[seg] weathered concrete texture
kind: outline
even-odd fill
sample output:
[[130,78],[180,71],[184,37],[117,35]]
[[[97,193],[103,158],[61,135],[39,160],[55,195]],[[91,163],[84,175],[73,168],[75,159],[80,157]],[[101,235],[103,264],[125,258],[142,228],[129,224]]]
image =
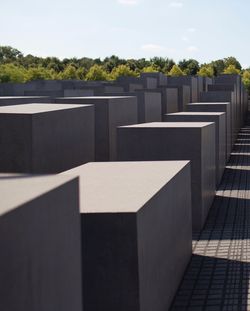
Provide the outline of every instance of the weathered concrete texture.
[[145,77],[149,77],[157,79],[157,87],[166,86],[167,84],[167,76],[162,73],[158,72],[153,72],[151,73],[141,73],[141,79],[144,79]]
[[231,137],[231,144],[233,147],[233,143],[236,138],[237,129],[236,122],[235,98],[235,94],[233,92],[227,91],[208,91],[210,92],[205,92],[201,93],[201,102],[207,102],[205,103],[212,102],[218,103],[221,102],[229,102],[230,104],[231,130],[232,130]]
[[153,122],[158,122],[162,121],[162,96],[161,92],[157,90],[143,89],[141,90],[137,90],[133,92],[119,93],[107,93],[103,95],[108,96],[136,96],[137,100],[137,105],[138,123]]
[[216,181],[217,187],[220,183],[221,179],[224,172],[226,161],[226,113],[214,112],[181,112],[179,113],[174,113],[165,115],[164,121],[171,122],[215,122],[216,134],[216,141],[215,139],[216,145]]
[[161,93],[161,102],[162,106],[161,110],[162,112],[162,116],[163,116],[167,113],[178,112],[179,110],[179,105],[178,101],[179,97],[178,95],[179,91],[178,88],[164,87],[164,86],[153,90]]
[[64,92],[64,97],[69,97],[73,96],[74,98],[74,96],[78,97],[87,96],[93,96],[94,94],[94,90],[90,89],[65,89]]
[[201,123],[164,122],[160,123],[149,123],[122,127],[118,128],[118,161],[149,161],[172,160],[191,160],[192,174],[192,213],[193,229],[201,229],[203,226],[214,197],[215,189],[215,125],[214,123]]
[[[169,85],[168,84],[167,89],[177,89],[178,91],[178,111],[186,111],[186,107],[190,102],[191,91],[190,86],[184,85],[181,86],[177,85]],[[171,113],[169,112],[171,111],[167,112],[165,113]],[[172,112],[174,112],[173,110]]]
[[227,159],[229,159],[232,148],[232,133],[231,118],[231,114],[230,103],[210,103],[212,102],[207,103],[203,102],[204,103],[195,103],[187,105],[187,110],[191,112],[225,112],[226,114],[226,140],[227,150],[226,155],[227,153]]
[[45,104],[25,104],[0,107],[0,172],[7,172],[30,173],[56,173],[94,160],[94,107],[89,105],[67,105]]
[[82,304],[81,257],[80,226],[78,188],[78,180],[67,176],[40,176],[0,174],[0,195],[1,199],[0,214],[0,298],[0,310],[29,311],[40,310],[53,311],[57,310],[66,311],[73,310],[82,311]]
[[185,85],[189,86],[191,90],[190,93],[190,97],[189,101],[193,102],[197,102],[198,100],[198,82],[197,77],[191,76],[182,76],[178,77],[168,77],[168,84],[171,85]]
[[[87,164],[64,173],[80,176],[80,193],[82,228],[83,285],[84,311],[153,311],[164,311],[168,309],[180,282],[191,255],[191,237],[192,233],[191,214],[190,163],[186,161],[177,161],[165,162],[135,162],[93,163]],[[183,189],[180,196],[179,189]]]
[[46,96],[38,96],[34,97],[24,96],[0,96],[0,106],[18,105],[20,104],[35,103],[33,102],[40,103],[51,103],[52,101],[52,99],[50,97]]
[[95,161],[103,161],[116,160],[116,128],[117,126],[133,124],[138,122],[137,105],[137,100],[135,96],[99,96],[94,97],[79,97],[57,98],[56,101],[58,103],[75,104],[90,104],[94,105],[95,111]]

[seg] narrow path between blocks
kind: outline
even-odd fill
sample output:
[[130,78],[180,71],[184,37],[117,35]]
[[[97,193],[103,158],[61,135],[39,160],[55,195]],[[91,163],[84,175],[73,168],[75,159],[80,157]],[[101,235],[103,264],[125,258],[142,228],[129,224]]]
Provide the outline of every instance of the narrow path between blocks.
[[250,195],[250,119],[245,126],[239,133],[232,153],[224,174],[221,184],[216,194],[215,200],[209,214],[207,222],[203,230],[199,233],[193,233],[193,255],[190,263],[172,306],[171,311],[178,311],[190,310],[195,311],[215,311],[219,310],[228,311],[245,311],[250,310]]

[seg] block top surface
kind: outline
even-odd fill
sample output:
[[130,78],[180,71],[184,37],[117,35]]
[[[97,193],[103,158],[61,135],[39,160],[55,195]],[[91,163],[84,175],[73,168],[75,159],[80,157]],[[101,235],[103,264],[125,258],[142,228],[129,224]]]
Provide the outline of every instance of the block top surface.
[[61,174],[69,174],[75,176],[79,176],[80,186],[80,207],[81,213],[133,213],[139,210],[166,184],[179,172],[190,163],[188,161],[158,161],[153,162],[121,162],[89,163],[67,171]]
[[0,210],[0,215],[3,215],[28,202],[70,181],[75,178],[71,176],[57,175],[45,175],[41,176],[37,175],[21,174],[5,174],[1,173],[0,176],[0,195],[1,199]]
[[214,123],[212,122],[153,122],[151,123],[145,123],[132,125],[122,126],[119,128],[202,128],[210,125]]
[[230,102],[199,102],[195,103],[190,103],[187,105],[209,105],[207,104],[212,105],[219,105],[221,104],[230,105]]
[[126,96],[126,92],[124,96],[123,96],[95,96],[73,97],[62,97],[56,98],[57,102],[59,100],[81,100],[85,101],[96,100],[94,101],[101,100],[99,101],[107,100],[118,99],[130,98],[135,96]]
[[197,116],[218,116],[225,115],[225,112],[179,112],[175,113],[170,113],[165,115],[168,116],[194,116],[192,115]]
[[43,99],[47,99],[51,97],[47,96],[0,96],[0,100],[11,99],[31,99],[35,98],[33,99],[38,99],[42,98]]
[[80,105],[82,106],[71,104],[52,104],[32,103],[30,104],[24,104],[18,105],[4,106],[0,107],[0,114],[4,113],[9,114],[32,114],[50,112],[60,110],[74,109],[78,109],[81,107],[88,107],[92,105]]

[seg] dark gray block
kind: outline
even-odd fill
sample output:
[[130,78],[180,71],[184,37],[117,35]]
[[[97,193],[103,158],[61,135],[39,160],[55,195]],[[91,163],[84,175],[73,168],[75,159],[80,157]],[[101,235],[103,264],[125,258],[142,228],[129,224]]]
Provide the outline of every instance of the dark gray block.
[[82,298],[80,226],[78,190],[78,180],[67,176],[46,176],[42,177],[25,175],[8,175],[0,174],[0,195],[1,199],[0,214],[0,297],[0,309],[7,311],[29,311],[40,310],[53,311],[57,310],[64,311],[74,310],[82,311]]
[[88,96],[93,96],[94,94],[94,90],[90,89],[65,89],[64,92],[64,97],[72,97],[70,96],[75,97],[73,96],[77,97]]
[[159,311],[168,310],[182,277],[191,255],[192,230],[191,215],[190,162],[185,161],[173,161],[169,162],[90,163],[64,173],[80,176],[81,216],[82,221],[83,283],[84,311],[142,311]]
[[[150,73],[141,73],[141,77],[142,79],[150,77],[153,78],[157,79],[157,87],[166,86],[167,84],[167,76],[160,72],[154,72]],[[154,88],[156,88],[155,86]]]
[[226,140],[227,150],[226,155],[227,153],[227,159],[229,159],[232,148],[232,133],[231,118],[231,114],[230,103],[210,103],[212,102],[207,103],[203,102],[204,103],[195,103],[187,105],[187,110],[191,112],[225,112],[226,114]]
[[182,112],[178,113],[174,113],[165,115],[164,121],[171,122],[214,122],[216,130],[216,182],[217,186],[219,185],[224,172],[226,161],[226,114],[219,112]]
[[161,92],[155,90],[151,90],[143,89],[141,90],[137,90],[133,92],[119,93],[107,93],[102,95],[109,96],[136,96],[137,100],[137,105],[138,111],[137,109],[138,117],[138,123],[153,122],[158,122],[162,120],[162,96]]
[[179,95],[178,97],[179,92],[178,88],[161,87],[153,90],[161,93],[162,112],[162,116],[166,114],[167,113],[178,112],[179,110],[179,102],[178,104]]
[[190,103],[190,99],[191,93],[190,86],[184,85],[181,86],[177,85],[169,85],[168,84],[167,89],[177,89],[178,91],[178,111],[186,111],[186,106]]
[[133,77],[129,77],[123,76],[124,77],[119,77],[116,82],[116,84],[123,87],[125,92],[133,92],[136,90],[145,88],[145,84],[143,80],[138,78]]
[[200,123],[165,122],[161,123],[149,123],[122,127],[118,128],[118,161],[149,161],[172,160],[191,160],[192,184],[192,215],[193,229],[198,230],[202,229],[210,207],[214,198],[215,190],[216,171],[215,160],[215,123]]
[[37,96],[33,97],[27,96],[1,96],[0,99],[0,106],[17,105],[21,104],[34,103],[34,102],[39,103],[51,103],[52,101],[53,100],[49,97],[43,96]]
[[138,122],[137,107],[137,100],[135,96],[98,96],[94,97],[79,97],[57,98],[56,101],[58,103],[75,104],[90,104],[94,105],[95,111],[95,161],[103,161],[116,160],[116,128],[117,126],[133,124]]
[[197,77],[191,76],[181,76],[179,77],[168,77],[168,85],[186,85],[190,87],[190,97],[189,101],[193,102],[197,102],[198,100],[198,82]]
[[34,104],[25,104],[0,107],[0,171],[5,172],[32,173],[56,173],[94,160],[94,107],[89,105],[82,106],[76,105]]

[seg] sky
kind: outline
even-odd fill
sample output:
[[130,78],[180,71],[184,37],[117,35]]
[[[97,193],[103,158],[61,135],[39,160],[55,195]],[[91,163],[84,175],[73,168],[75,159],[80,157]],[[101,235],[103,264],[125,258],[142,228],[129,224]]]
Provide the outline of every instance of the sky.
[[250,0],[124,0],[7,0],[0,0],[0,45],[9,45],[16,48],[25,54],[32,54],[38,56],[55,56],[61,58],[79,57],[103,58],[107,56],[116,55],[122,58],[150,58],[156,56],[173,58],[176,62],[182,59],[194,58],[203,63],[230,56],[235,56],[245,68],[250,66],[249,14],[250,10]]

